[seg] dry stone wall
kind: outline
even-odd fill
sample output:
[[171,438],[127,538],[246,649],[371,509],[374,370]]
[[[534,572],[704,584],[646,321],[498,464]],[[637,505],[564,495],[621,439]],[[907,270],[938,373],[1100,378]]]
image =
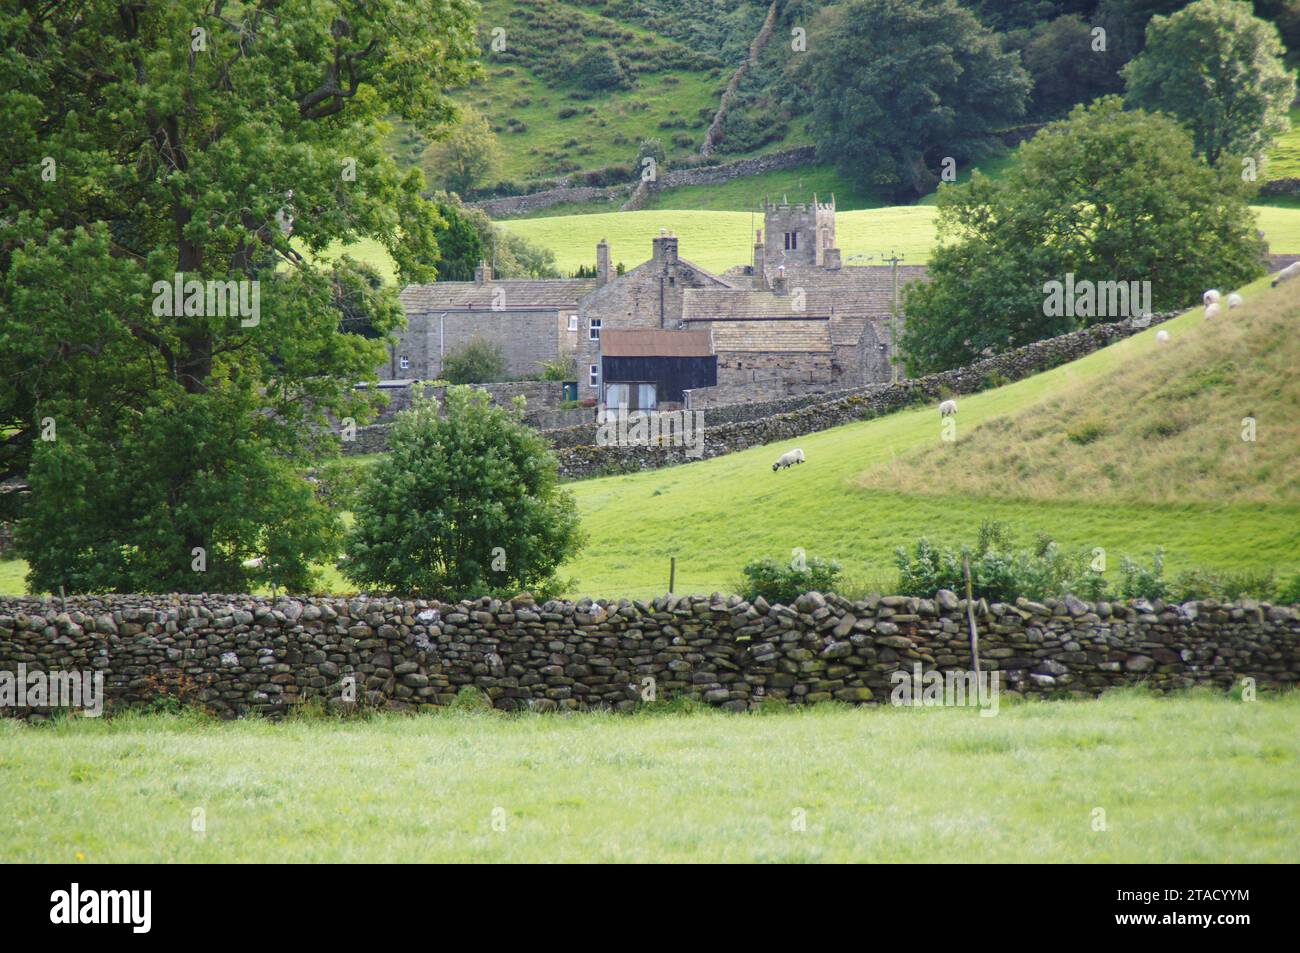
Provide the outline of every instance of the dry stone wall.
[[[964,601],[944,590],[933,599],[894,596],[855,601],[813,592],[784,607],[722,594],[536,604],[528,595],[448,604],[398,599],[266,598],[202,595],[0,599],[0,672],[102,672],[108,712],[168,696],[231,717],[249,714],[280,715],[312,697],[335,709],[443,706],[467,685],[481,689],[497,709],[635,709],[651,686],[656,699],[685,697],[734,711],[771,703],[888,702],[899,672],[967,672],[971,666]],[[1035,696],[1090,695],[1141,680],[1162,691],[1206,684],[1225,691],[1248,677],[1262,690],[1292,687],[1300,676],[1300,609],[1248,602],[1088,604],[1069,597],[1060,601],[977,604],[981,670],[999,672],[1001,692]],[[10,706],[2,714],[45,717],[46,710]]]

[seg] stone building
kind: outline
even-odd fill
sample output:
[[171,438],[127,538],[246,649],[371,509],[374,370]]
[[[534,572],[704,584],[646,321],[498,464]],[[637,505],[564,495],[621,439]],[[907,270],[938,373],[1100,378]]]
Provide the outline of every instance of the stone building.
[[[544,361],[572,361],[579,397],[595,402],[619,401],[636,386],[639,407],[677,405],[684,391],[691,406],[756,401],[855,387],[891,379],[895,322],[891,316],[895,286],[926,278],[923,266],[846,266],[836,243],[834,198],[822,203],[815,197],[810,204],[765,203],[763,228],[756,234],[752,262],[715,275],[679,255],[678,238],[663,229],[651,242],[651,259],[619,276],[611,274],[609,244],[603,239],[596,247],[596,279],[494,281],[487,266],[481,265],[475,281],[409,286],[402,295],[410,326],[396,345],[384,377],[436,378],[445,354],[476,335],[502,344],[511,376],[536,374]],[[661,367],[663,395],[646,389],[656,381],[606,380],[606,358],[630,357],[642,359],[637,367]],[[602,333],[619,331],[618,354],[603,354]],[[680,362],[685,354],[697,359],[706,338],[716,362]],[[688,347],[672,335],[682,332],[696,332]],[[626,369],[634,365],[613,360],[608,366]]]

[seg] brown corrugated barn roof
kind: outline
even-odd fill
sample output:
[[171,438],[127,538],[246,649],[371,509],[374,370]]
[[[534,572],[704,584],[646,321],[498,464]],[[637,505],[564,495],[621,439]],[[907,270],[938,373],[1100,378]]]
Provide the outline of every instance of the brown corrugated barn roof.
[[634,330],[610,330],[601,331],[600,349],[602,356],[615,357],[707,357],[713,354],[710,331]]

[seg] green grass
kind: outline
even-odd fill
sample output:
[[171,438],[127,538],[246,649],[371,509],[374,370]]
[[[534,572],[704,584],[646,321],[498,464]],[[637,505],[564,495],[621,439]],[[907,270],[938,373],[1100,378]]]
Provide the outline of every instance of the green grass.
[[[983,519],[1006,520],[1027,539],[1040,530],[1070,549],[1105,547],[1113,573],[1122,554],[1145,555],[1160,545],[1166,549],[1168,575],[1190,567],[1300,571],[1300,499],[1283,502],[1242,501],[1233,492],[1213,501],[1157,502],[1117,499],[1086,485],[1061,498],[1027,501],[1012,483],[991,490],[986,496],[947,494],[939,487],[886,491],[863,486],[863,474],[940,441],[939,420],[932,405],[683,466],[571,484],[590,540],[584,550],[562,568],[574,595],[646,597],[666,591],[670,556],[677,556],[677,592],[734,591],[746,562],[764,556],[788,557],[795,548],[843,563],[847,587],[885,585],[894,578],[893,550],[924,535],[941,544],[968,542]],[[1155,343],[1152,329],[1072,363],[1001,388],[960,398],[960,431],[966,434],[999,418],[1025,414],[1066,390],[1088,392],[1106,416],[1122,416],[1126,408],[1107,399],[1107,376],[1131,362],[1142,362]],[[1205,323],[1198,310],[1162,326],[1177,338],[1201,333]],[[804,449],[808,463],[776,474],[769,466],[778,454],[796,446]],[[1161,478],[1177,482],[1181,474],[1169,472]],[[1259,294],[1258,285],[1243,290],[1249,297]],[[963,467],[959,456],[948,466]]]
[[[826,163],[778,171],[738,178],[716,185],[681,186],[653,193],[646,207],[650,209],[745,211],[760,207],[764,199],[778,201],[786,194],[792,202],[809,201],[815,192],[821,200],[827,200],[833,192],[839,212],[887,206],[890,202],[882,195],[857,185]],[[732,157],[722,156],[724,162],[732,161]]]
[[[0,719],[0,815],[6,819],[1,862],[669,862],[1288,862],[1300,835],[1299,698],[1295,693],[1248,704],[1201,692],[1166,699],[1121,690],[1094,701],[1003,704],[996,718],[980,718],[973,710],[827,706],[759,715],[713,713],[549,716],[445,713],[353,721],[316,720],[213,722],[193,716],[123,716],[96,722],[80,718],[35,728]],[[191,831],[194,809],[202,809],[206,832]],[[1093,830],[1099,807],[1107,829]]]
[[1287,178],[1300,178],[1300,106],[1290,111],[1291,129],[1287,133],[1280,137],[1269,152],[1268,159],[1262,171],[1262,178],[1267,180]]

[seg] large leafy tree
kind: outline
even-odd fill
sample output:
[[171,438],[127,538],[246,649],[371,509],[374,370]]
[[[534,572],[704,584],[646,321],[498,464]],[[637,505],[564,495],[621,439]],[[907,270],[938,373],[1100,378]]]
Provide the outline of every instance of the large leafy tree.
[[501,162],[500,146],[486,118],[469,107],[463,107],[460,121],[443,140],[431,143],[426,149],[421,161],[431,181],[439,187],[448,191],[463,194],[485,184],[499,170]]
[[486,392],[454,385],[448,389],[442,414],[434,403],[421,403],[397,416],[389,435],[390,453],[375,465],[356,508],[356,521],[348,536],[346,574],[359,585],[452,599],[527,588],[546,594],[553,586],[553,575],[560,562],[581,547],[582,539],[573,498],[558,485],[555,459],[540,435],[523,423],[517,411],[491,405]]
[[1190,136],[1172,118],[1124,109],[1118,97],[1106,97],[1049,126],[1020,148],[1018,163],[998,182],[976,173],[968,184],[942,187],[939,198],[940,243],[929,266],[930,282],[908,286],[904,301],[906,324],[901,344],[911,374],[927,373],[965,364],[982,353],[1005,350],[1112,317],[1052,315],[1045,284],[1073,274],[1075,282],[1150,282],[1150,307],[1156,311],[1188,306],[1208,287],[1236,287],[1261,273],[1264,251],[1240,176],[1208,167],[1194,156]]
[[[443,91],[473,74],[475,6],[470,1],[141,0],[58,2],[6,2],[0,18],[0,314],[0,474],[27,477],[32,491],[18,533],[34,589],[230,590],[268,581],[293,586],[308,584],[308,563],[337,545],[337,527],[311,494],[299,468],[333,440],[320,436],[331,415],[362,418],[366,409],[351,384],[371,376],[384,357],[382,341],[342,329],[359,316],[374,332],[387,333],[401,317],[391,295],[347,262],[316,265],[329,245],[370,237],[385,246],[406,280],[429,280],[435,275],[437,210],[420,196],[419,175],[401,175],[382,149],[383,116],[397,113],[431,134],[455,115]],[[244,296],[218,299],[201,293],[207,282],[228,282]],[[168,301],[176,282],[197,282],[200,293]]]
[[1170,16],[1155,16],[1147,26],[1145,50],[1124,68],[1128,99],[1129,104],[1169,113],[1185,123],[1193,134],[1197,151],[1213,166],[1226,155],[1260,157],[1277,135],[1289,129],[1288,112],[1296,93],[1296,77],[1282,64],[1285,53],[1276,26],[1253,15],[1251,4],[1234,0],[1198,0]]
[[995,132],[1022,115],[1031,82],[1014,55],[1003,52],[999,40],[953,0],[852,0],[824,9],[810,27],[809,56],[802,60],[813,101],[812,121],[819,154],[859,181],[887,188],[899,197],[914,197],[932,190],[948,156],[960,163],[978,158],[996,143]]

